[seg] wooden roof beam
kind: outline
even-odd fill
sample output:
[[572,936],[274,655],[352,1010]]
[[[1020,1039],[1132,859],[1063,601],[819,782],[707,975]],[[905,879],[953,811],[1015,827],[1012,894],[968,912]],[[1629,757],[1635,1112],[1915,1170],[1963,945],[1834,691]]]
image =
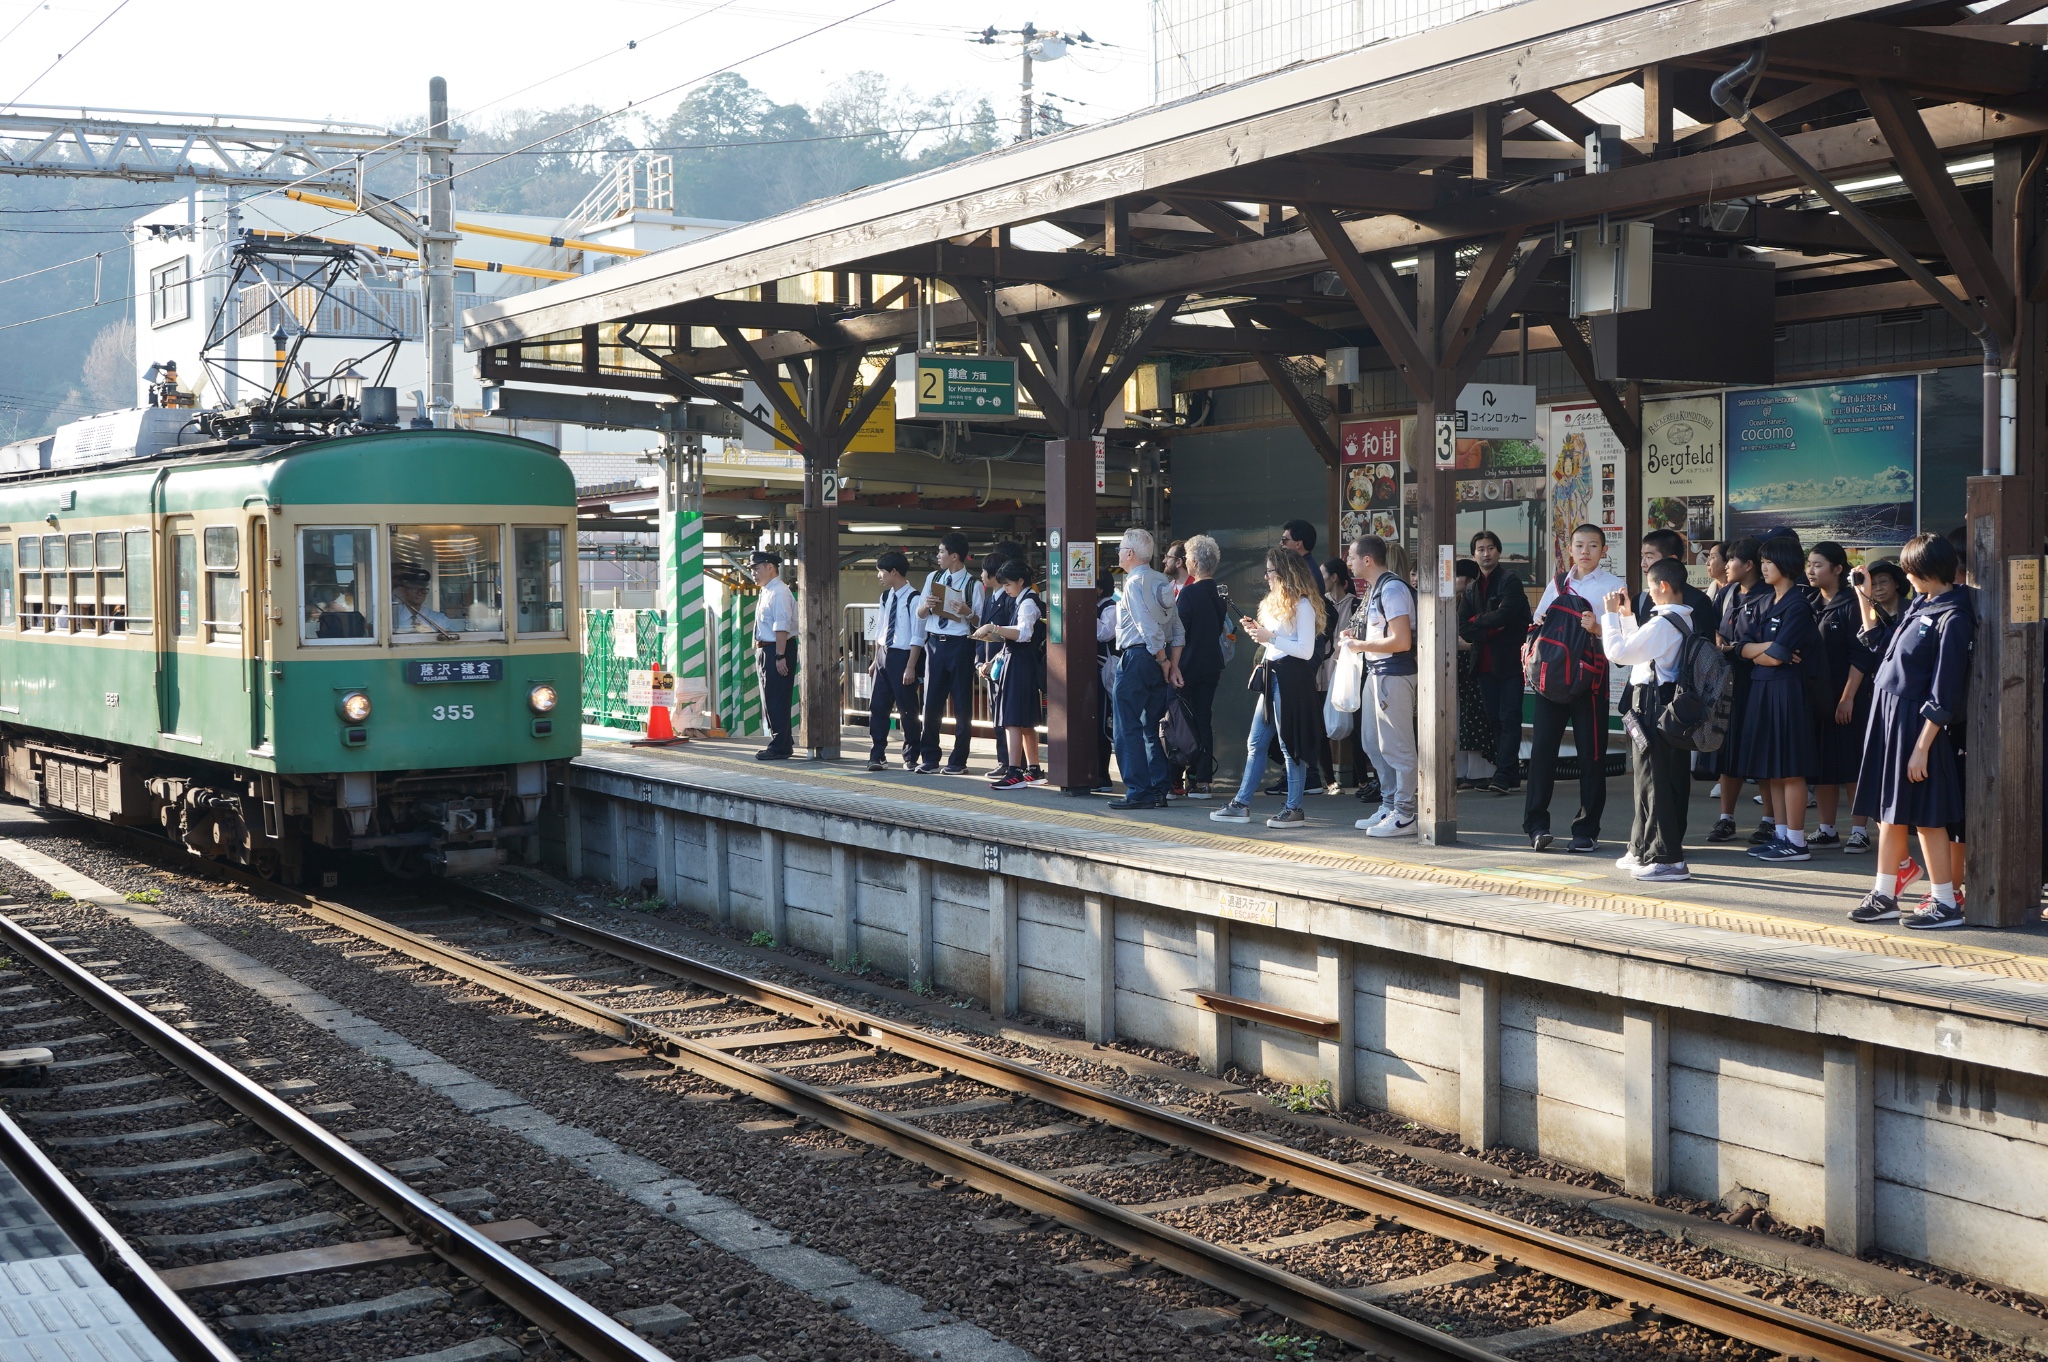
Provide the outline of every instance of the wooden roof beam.
[[1840,20],[1773,36],[1769,64],[1776,72],[1796,71],[1845,77],[1853,81],[1882,80],[1920,91],[1937,91],[1968,95],[2015,95],[2042,88],[2047,70],[2039,50],[1990,44],[1950,35],[1937,28],[1903,28],[1857,20]]

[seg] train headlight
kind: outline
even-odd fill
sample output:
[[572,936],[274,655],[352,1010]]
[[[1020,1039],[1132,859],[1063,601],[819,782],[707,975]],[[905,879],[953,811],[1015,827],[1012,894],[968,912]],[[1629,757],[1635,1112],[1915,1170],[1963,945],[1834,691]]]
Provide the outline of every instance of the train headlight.
[[529,695],[529,704],[534,712],[540,714],[550,713],[558,704],[558,692],[552,684],[538,683],[531,688]]
[[372,708],[369,696],[362,691],[353,691],[344,695],[339,702],[338,709],[342,718],[351,723],[361,723],[367,720]]

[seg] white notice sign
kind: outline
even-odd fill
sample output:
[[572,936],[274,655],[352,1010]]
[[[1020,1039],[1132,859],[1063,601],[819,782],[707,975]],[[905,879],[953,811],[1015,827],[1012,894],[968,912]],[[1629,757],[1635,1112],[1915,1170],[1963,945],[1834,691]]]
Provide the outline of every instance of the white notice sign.
[[1463,439],[1507,439],[1538,440],[1536,417],[1536,389],[1533,385],[1467,384],[1458,396],[1457,433]]

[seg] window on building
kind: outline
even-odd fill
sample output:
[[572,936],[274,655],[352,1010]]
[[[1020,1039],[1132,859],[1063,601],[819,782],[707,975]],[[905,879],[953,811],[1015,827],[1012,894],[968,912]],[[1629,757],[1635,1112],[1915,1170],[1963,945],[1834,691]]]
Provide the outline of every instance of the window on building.
[[161,326],[188,319],[191,314],[191,281],[189,257],[183,257],[150,271],[150,313],[152,326]]
[[125,631],[132,633],[151,633],[153,614],[153,581],[151,531],[137,530],[125,533],[125,582],[126,590]]
[[302,591],[301,640],[309,644],[371,640],[375,636],[374,530],[369,527],[308,527],[299,531]]
[[389,556],[392,576],[393,642],[427,642],[462,635],[502,636],[504,628],[502,596],[501,527],[493,525],[415,525],[392,526]]
[[564,530],[556,527],[515,527],[517,628],[521,637],[552,634],[559,635],[565,633],[565,577],[563,561]]
[[239,571],[238,533],[233,526],[209,526],[203,530],[204,562],[206,573],[205,621],[209,642],[239,642],[242,631],[241,577]]

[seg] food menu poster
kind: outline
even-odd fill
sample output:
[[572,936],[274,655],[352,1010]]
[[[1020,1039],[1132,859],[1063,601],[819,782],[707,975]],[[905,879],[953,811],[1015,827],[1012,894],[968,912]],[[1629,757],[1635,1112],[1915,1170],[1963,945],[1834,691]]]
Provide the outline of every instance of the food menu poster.
[[1576,525],[1590,523],[1601,527],[1607,543],[1602,565],[1617,575],[1626,576],[1627,560],[1625,510],[1628,453],[1596,404],[1553,406],[1547,410],[1547,466],[1552,572],[1564,571],[1569,563],[1570,540]]
[[1399,418],[1341,422],[1340,428],[1341,469],[1343,497],[1339,528],[1341,539],[1346,543],[1371,533],[1396,543],[1401,539],[1403,444],[1403,421]]

